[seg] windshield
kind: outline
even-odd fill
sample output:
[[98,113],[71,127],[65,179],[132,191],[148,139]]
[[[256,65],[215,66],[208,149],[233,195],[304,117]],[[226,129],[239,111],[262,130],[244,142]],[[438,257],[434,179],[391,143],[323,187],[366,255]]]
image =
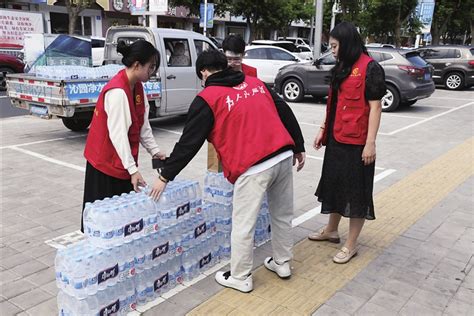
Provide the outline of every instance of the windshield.
[[291,43],[277,43],[273,45],[286,49],[291,52],[299,52],[299,51],[295,45]]

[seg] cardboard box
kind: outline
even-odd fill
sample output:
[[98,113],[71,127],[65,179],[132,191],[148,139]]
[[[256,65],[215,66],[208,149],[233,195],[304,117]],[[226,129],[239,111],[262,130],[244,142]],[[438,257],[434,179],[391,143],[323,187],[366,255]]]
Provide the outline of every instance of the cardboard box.
[[208,153],[207,168],[209,171],[216,172],[222,172],[222,165],[220,161],[219,160],[218,155],[214,147],[211,143],[208,143]]

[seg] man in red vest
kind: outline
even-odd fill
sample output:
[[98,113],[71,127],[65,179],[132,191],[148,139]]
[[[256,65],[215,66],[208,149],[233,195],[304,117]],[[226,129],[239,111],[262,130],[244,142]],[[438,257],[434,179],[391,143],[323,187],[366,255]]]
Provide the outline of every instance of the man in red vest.
[[156,200],[159,196],[169,180],[173,180],[197,153],[206,139],[214,145],[222,164],[224,175],[234,186],[231,243],[231,271],[216,273],[216,281],[222,285],[244,292],[249,292],[254,288],[251,272],[253,264],[253,241],[258,213],[265,193],[267,192],[271,217],[273,256],[265,259],[264,265],[283,279],[291,276],[290,263],[293,243],[291,234],[293,214],[293,186],[292,165],[298,163],[297,172],[304,166],[305,158],[304,140],[298,123],[290,107],[260,80],[227,67],[227,59],[222,53],[213,50],[203,52],[196,61],[196,72],[199,78],[205,81],[205,88],[194,100],[190,107],[182,136],[168,159],[152,189],[151,194]]
[[228,64],[234,70],[243,72],[245,75],[250,76],[257,77],[257,69],[251,66],[241,63],[245,52],[245,42],[240,35],[228,35],[224,40],[222,44],[222,48],[227,58]]

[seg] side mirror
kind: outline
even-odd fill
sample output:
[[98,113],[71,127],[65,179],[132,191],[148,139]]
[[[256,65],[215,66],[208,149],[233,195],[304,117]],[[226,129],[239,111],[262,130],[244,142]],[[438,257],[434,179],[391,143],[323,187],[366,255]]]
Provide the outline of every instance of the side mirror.
[[313,65],[316,66],[320,66],[321,64],[321,59],[317,59],[313,61]]

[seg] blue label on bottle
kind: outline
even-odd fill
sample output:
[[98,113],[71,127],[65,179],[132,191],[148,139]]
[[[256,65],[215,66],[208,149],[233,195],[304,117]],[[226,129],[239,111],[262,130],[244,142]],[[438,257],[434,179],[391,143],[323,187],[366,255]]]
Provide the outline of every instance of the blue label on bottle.
[[185,204],[178,207],[176,211],[176,218],[178,218],[190,212],[190,204],[189,202]]
[[97,276],[98,280],[98,284],[100,284],[103,282],[104,282],[109,279],[113,278],[117,276],[119,271],[118,264],[116,264],[116,265],[100,272],[99,272]]
[[156,280],[155,279],[154,286],[154,291],[156,291],[158,290],[167,284],[169,280],[168,273],[166,273],[166,274],[162,276]]
[[137,232],[139,232],[143,230],[143,219],[140,220],[129,224],[124,227],[124,235],[125,237]]
[[212,256],[210,252],[209,254],[208,254],[199,260],[199,266],[202,270],[203,267],[211,262]]
[[169,242],[166,243],[161,245],[153,249],[152,254],[152,258],[153,260],[157,258],[162,255],[166,254],[169,250]]
[[194,233],[195,238],[199,238],[198,237],[206,232],[206,223],[204,223],[195,228]]
[[106,316],[114,314],[118,312],[120,308],[120,303],[118,299],[117,301],[116,301],[101,309],[99,313],[99,316]]
[[98,281],[98,280],[97,276],[94,276],[88,279],[88,284],[89,286],[96,285]]

